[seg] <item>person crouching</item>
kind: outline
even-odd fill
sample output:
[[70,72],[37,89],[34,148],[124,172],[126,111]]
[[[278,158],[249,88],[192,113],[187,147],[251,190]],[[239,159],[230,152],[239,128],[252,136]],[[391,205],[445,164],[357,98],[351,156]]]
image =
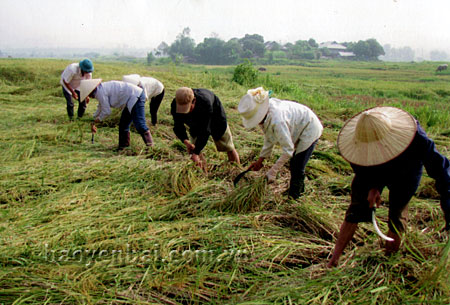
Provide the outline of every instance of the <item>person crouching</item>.
[[238,106],[238,110],[242,117],[244,127],[250,129],[259,125],[265,134],[264,143],[259,159],[251,164],[249,168],[254,171],[259,171],[263,166],[263,161],[270,156],[272,150],[275,144],[279,144],[284,152],[266,174],[268,182],[274,182],[277,173],[286,162],[290,159],[290,168],[291,176],[288,196],[293,199],[299,198],[304,191],[305,167],[312,154],[316,144],[322,133],[323,128],[319,119],[311,109],[306,106],[293,101],[283,100],[273,98],[269,98],[269,92],[260,87],[259,88],[248,90],[247,94],[241,98]]
[[111,114],[111,108],[123,108],[119,124],[119,144],[118,149],[121,150],[130,146],[130,126],[132,122],[138,132],[141,136],[146,146],[153,146],[153,141],[152,136],[146,123],[145,114],[145,102],[146,98],[144,90],[132,84],[120,81],[110,81],[102,83],[102,79],[93,79],[91,80],[83,80],[81,83],[81,99],[89,96],[98,100],[98,107],[94,115],[94,121],[91,127],[92,132],[96,133],[97,129],[95,125],[106,118]]

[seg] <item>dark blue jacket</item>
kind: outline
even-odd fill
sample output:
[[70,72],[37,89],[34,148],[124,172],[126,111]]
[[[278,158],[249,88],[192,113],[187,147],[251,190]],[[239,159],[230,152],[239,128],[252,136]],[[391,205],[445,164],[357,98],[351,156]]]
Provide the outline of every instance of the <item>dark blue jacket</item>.
[[219,140],[225,133],[227,126],[226,114],[222,105],[218,97],[210,91],[206,89],[192,89],[196,100],[194,109],[191,113],[185,114],[176,113],[176,103],[175,98],[172,102],[171,107],[171,111],[174,121],[174,131],[177,137],[182,141],[188,139],[185,124],[189,127],[189,132],[196,140],[194,154],[199,154],[206,144],[210,135],[212,136],[214,140]]
[[447,229],[450,229],[450,163],[448,159],[437,151],[435,144],[427,135],[417,121],[417,132],[411,144],[404,152],[394,159],[384,164],[373,166],[362,166],[351,164],[352,167],[359,181],[363,181],[370,188],[375,188],[381,191],[384,186],[408,189],[418,186],[421,178],[423,165],[429,176],[435,180],[437,190],[440,195],[440,199],[441,207],[445,215]]

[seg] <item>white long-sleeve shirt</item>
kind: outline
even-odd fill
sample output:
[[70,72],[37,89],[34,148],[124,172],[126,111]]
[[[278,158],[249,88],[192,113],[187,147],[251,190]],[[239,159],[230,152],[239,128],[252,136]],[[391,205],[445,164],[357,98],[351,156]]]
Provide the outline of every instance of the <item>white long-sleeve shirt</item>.
[[150,77],[140,77],[140,86],[144,89],[145,93],[147,99],[150,99],[160,94],[164,89],[164,85],[158,80],[154,78]]
[[81,80],[90,79],[92,78],[92,73],[85,73],[82,77],[82,73],[78,63],[73,63],[69,65],[68,65],[62,73],[61,76],[60,83],[68,93],[72,93],[71,92],[64,83],[64,81],[70,85],[74,90],[78,90],[80,87]]
[[274,145],[279,144],[283,150],[283,154],[290,157],[309,148],[313,142],[317,140],[321,136],[323,129],[321,122],[312,110],[306,106],[296,102],[271,98],[269,101],[269,107],[267,115],[262,128],[265,134],[264,143],[260,156],[266,158],[270,156]]
[[109,81],[99,84],[96,92],[95,97],[98,101],[98,106],[96,111],[94,114],[94,119],[102,120],[111,114],[111,108],[122,108],[127,107],[130,113],[138,99],[144,90],[132,84],[119,81]]

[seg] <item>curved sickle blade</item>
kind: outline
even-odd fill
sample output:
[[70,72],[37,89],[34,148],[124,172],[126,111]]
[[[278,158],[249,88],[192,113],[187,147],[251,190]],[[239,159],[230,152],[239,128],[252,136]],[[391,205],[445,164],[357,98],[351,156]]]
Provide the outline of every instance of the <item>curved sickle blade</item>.
[[382,233],[377,224],[375,212],[375,209],[373,209],[372,214],[372,220],[376,233],[383,239],[387,241],[394,241],[394,239],[390,237],[389,237]]
[[240,180],[246,173],[250,171],[250,169],[248,169],[244,171],[239,174],[233,181],[234,186],[236,187],[237,184]]

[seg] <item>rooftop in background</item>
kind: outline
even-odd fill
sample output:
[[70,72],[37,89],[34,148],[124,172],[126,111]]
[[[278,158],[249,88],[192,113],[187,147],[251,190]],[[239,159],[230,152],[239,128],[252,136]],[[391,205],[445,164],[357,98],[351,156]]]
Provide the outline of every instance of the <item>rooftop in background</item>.
[[319,48],[325,48],[339,50],[346,50],[346,47],[344,45],[338,44],[339,43],[328,41],[330,42],[324,42],[319,44]]
[[338,52],[339,54],[339,56],[344,57],[353,57],[356,55],[352,52]]

